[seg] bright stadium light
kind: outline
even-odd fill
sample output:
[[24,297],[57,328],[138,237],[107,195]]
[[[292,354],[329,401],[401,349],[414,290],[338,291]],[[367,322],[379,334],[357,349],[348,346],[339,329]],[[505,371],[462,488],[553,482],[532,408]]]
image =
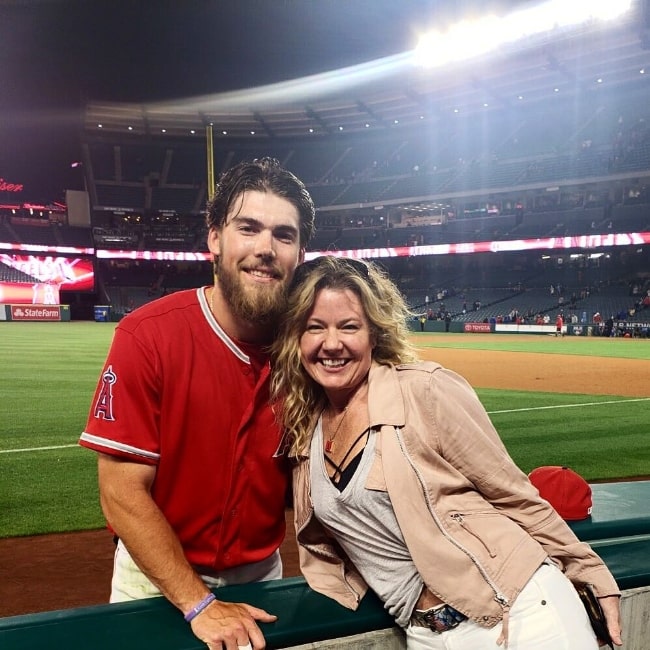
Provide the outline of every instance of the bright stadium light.
[[501,18],[487,16],[472,22],[467,21],[456,24],[443,33],[435,31],[423,35],[413,53],[414,62],[424,67],[440,67],[450,62],[467,60],[497,49],[500,45],[597,21],[611,20],[622,15],[632,7],[632,0],[558,0],[548,0],[543,3],[527,9],[516,11]]
[[[240,110],[242,105],[265,108],[282,107],[289,103],[304,103],[307,99],[315,100],[350,91],[357,92],[358,86],[394,79],[396,75],[406,74],[414,63],[429,67],[440,67],[449,62],[467,60],[494,50],[502,44],[549,31],[562,29],[579,15],[581,21],[611,18],[628,10],[634,0],[552,0],[532,9],[519,11],[500,18],[488,16],[478,23],[462,22],[444,33],[434,33],[423,37],[417,49],[403,52],[366,62],[299,78],[256,87],[194,97],[155,102],[147,105],[162,117],[186,111],[211,113],[226,113]],[[569,16],[560,20],[560,15]]]

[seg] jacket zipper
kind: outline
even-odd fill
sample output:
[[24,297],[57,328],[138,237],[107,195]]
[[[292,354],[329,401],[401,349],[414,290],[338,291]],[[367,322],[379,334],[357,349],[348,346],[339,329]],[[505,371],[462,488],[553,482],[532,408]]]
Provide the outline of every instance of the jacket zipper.
[[407,461],[412,468],[416,475],[420,484],[427,508],[443,536],[461,551],[466,554],[479,571],[494,593],[494,600],[500,604],[504,611],[509,608],[509,602],[507,598],[500,590],[496,584],[490,577],[478,559],[474,556],[470,550],[465,547],[444,529],[428,498],[425,483],[418,469],[405,449],[401,432],[397,427],[395,429],[398,442],[401,451]]
[[483,540],[480,536],[475,533],[470,525],[466,524],[463,514],[459,513],[455,513],[450,516],[453,519],[479,542],[480,542],[492,559],[497,556],[488,546]]

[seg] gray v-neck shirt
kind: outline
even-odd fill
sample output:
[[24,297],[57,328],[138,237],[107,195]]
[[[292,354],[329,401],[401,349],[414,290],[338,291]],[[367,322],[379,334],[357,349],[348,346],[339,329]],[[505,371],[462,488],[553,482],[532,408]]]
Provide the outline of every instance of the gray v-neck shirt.
[[388,612],[395,617],[397,624],[403,627],[408,626],[412,612],[424,585],[404,541],[387,492],[367,489],[365,483],[375,455],[376,432],[371,429],[359,466],[347,486],[340,492],[332,483],[327,474],[323,453],[322,424],[319,418],[311,443],[310,466],[311,495],[316,517],[337,541],[373,591],[379,596]]

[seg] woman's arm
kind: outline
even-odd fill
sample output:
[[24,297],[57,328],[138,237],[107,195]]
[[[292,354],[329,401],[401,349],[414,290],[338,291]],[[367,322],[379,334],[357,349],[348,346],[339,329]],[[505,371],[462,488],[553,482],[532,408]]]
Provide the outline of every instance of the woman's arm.
[[589,545],[580,541],[561,517],[539,494],[524,472],[520,470],[509,455],[490,419],[471,386],[461,377],[452,371],[441,369],[432,374],[430,402],[432,406],[438,445],[444,458],[466,477],[488,503],[528,532],[562,568],[571,580],[592,584],[599,597],[616,595],[620,593],[611,573]]

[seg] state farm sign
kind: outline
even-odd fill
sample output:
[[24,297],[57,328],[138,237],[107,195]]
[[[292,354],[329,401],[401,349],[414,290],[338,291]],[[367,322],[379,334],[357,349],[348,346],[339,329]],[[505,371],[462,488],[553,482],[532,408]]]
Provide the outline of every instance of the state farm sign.
[[11,305],[11,321],[61,321],[61,314],[59,306],[37,306],[15,305]]

